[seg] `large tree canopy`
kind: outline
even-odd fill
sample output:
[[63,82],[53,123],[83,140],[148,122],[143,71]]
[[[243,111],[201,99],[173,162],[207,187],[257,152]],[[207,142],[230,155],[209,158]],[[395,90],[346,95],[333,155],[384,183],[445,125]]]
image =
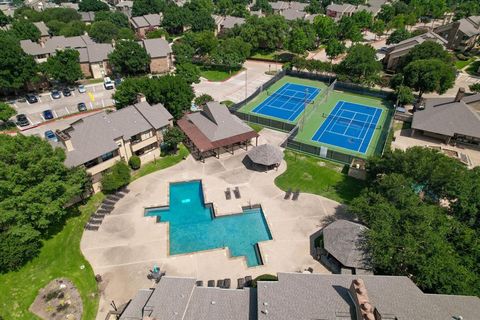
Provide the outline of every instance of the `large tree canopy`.
[[105,43],[111,43],[113,39],[117,39],[119,29],[115,24],[107,20],[99,21],[93,23],[90,28],[89,34],[96,42]]
[[240,27],[240,35],[244,41],[251,44],[253,51],[259,50],[269,50],[282,49],[287,42],[289,31],[289,26],[284,17],[279,15],[272,15],[262,18],[255,16],[248,18],[246,23]]
[[119,73],[123,75],[132,75],[145,74],[148,70],[150,62],[150,57],[147,53],[145,49],[136,42],[132,40],[125,40],[121,41],[118,41],[113,52],[109,54],[109,60],[112,66],[115,73]]
[[58,148],[54,150],[49,143],[37,137],[18,135],[14,137],[6,135],[0,135],[0,272],[4,272],[19,268],[37,253],[41,245],[40,239],[47,234],[49,229],[62,222],[68,212],[65,207],[74,197],[82,195],[88,178],[84,170],[76,169],[69,169],[63,164],[65,157],[64,151]]
[[135,0],[133,3],[132,12],[132,16],[140,16],[148,14],[152,14],[156,13],[163,12],[166,6],[166,5],[165,1],[161,0]]
[[99,0],[82,0],[79,4],[79,11],[87,12],[92,11],[94,12],[99,11],[106,11],[110,10],[108,4]]
[[449,88],[453,87],[455,79],[455,68],[438,59],[427,59],[425,60],[417,60],[410,63],[404,68],[403,72],[406,85],[419,92],[420,98],[424,93],[435,92],[441,94],[445,93]]
[[15,36],[21,40],[26,40],[28,39],[34,41],[34,42],[39,40],[41,35],[41,34],[37,27],[31,22],[30,21],[21,19],[22,20],[17,20],[13,22],[12,27],[12,31],[15,35]]
[[68,84],[72,84],[83,76],[79,62],[79,52],[74,49],[66,49],[64,50],[58,50],[54,56],[50,56],[45,63],[42,64],[40,68],[48,77],[57,81]]
[[381,69],[381,63],[377,61],[375,49],[369,45],[357,44],[350,48],[346,57],[340,64],[339,67],[340,72],[348,77],[353,82],[368,84],[372,84],[376,80]]

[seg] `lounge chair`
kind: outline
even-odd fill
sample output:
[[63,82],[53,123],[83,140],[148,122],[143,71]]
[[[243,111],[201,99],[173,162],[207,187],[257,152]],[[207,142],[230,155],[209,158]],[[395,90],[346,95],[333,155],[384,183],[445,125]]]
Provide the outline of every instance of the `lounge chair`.
[[102,219],[95,219],[91,218],[89,221],[90,224],[96,225],[100,225],[102,223]]
[[105,209],[109,210],[108,209],[114,210],[112,209],[114,209],[114,205],[108,204],[103,203],[100,208]]
[[238,278],[237,283],[237,288],[239,289],[243,289],[245,285],[245,279],[243,278]]
[[104,209],[100,208],[98,209],[97,209],[96,213],[99,214],[105,215],[111,213],[112,210],[108,209]]
[[217,287],[219,288],[223,288],[224,286],[224,280],[222,279],[218,280],[217,281]]
[[230,200],[231,198],[231,192],[230,188],[227,188],[225,192],[225,194],[226,200]]
[[298,189],[293,193],[292,200],[294,201],[298,200],[299,194],[300,194],[300,190]]
[[251,287],[252,285],[252,277],[250,276],[246,276],[245,279],[245,287]]
[[228,278],[224,280],[224,288],[229,289],[231,285],[231,279]]
[[208,287],[215,287],[215,280],[208,280],[208,284],[207,282]]
[[96,212],[97,213],[92,214],[91,217],[91,218],[98,219],[103,219],[105,216],[105,214]]
[[85,225],[85,229],[87,230],[96,231],[98,230],[100,226],[99,225],[95,226],[96,225],[90,225],[92,224],[88,223]]
[[285,194],[284,199],[287,200],[289,199],[292,193],[292,189],[290,187]]
[[241,197],[239,187],[237,186],[236,188],[235,186],[234,193],[236,199],[240,199]]
[[102,201],[102,204],[114,206],[116,202],[111,200],[106,199]]
[[112,194],[110,195],[109,195],[105,198],[108,200],[116,202],[121,198],[117,196],[118,195]]
[[202,280],[198,280],[197,282],[196,280],[196,286],[199,287],[203,287],[203,281]]

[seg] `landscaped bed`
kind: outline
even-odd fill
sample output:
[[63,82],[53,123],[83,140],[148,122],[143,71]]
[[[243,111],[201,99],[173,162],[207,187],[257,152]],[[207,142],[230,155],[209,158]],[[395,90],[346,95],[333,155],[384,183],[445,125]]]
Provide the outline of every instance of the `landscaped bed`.
[[207,80],[215,82],[219,82],[227,80],[238,73],[244,69],[239,69],[225,70],[213,68],[202,67],[200,68],[201,72],[200,72],[202,77],[207,79]]

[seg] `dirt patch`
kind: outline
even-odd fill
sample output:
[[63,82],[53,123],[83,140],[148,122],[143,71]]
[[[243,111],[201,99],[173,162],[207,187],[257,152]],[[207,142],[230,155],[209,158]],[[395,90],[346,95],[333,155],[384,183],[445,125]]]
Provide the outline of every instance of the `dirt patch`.
[[319,161],[317,162],[318,166],[323,167],[327,164],[326,163],[322,161]]
[[304,180],[313,180],[313,178],[310,174],[306,173],[303,173],[302,178]]
[[35,300],[29,309],[33,313],[42,319],[55,320],[79,320],[82,318],[83,308],[81,297],[77,289],[72,282],[64,278],[63,278],[53,280],[46,286],[40,290]]

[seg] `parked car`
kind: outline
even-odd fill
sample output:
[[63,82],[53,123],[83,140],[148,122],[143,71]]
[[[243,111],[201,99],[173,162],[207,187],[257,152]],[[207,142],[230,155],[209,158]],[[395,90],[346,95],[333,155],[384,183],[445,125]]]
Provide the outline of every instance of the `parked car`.
[[59,90],[54,89],[54,90],[51,91],[51,97],[54,99],[59,99],[61,98],[61,94]]
[[50,120],[54,118],[54,114],[53,114],[52,110],[48,110],[50,109],[43,111],[42,114],[45,120]]
[[36,94],[27,94],[25,97],[26,101],[31,104],[36,103],[38,102],[38,98],[34,95]]
[[104,80],[104,86],[106,90],[109,90],[114,89],[114,84],[110,78],[109,77],[105,77]]
[[17,124],[21,127],[24,127],[30,125],[30,123],[28,119],[25,114],[19,114],[16,116],[16,120]]
[[62,92],[65,97],[69,96],[73,95],[72,94],[69,88],[67,88],[67,87],[63,89]]
[[122,79],[118,77],[116,79],[115,77],[114,83],[116,89],[122,82]]
[[81,102],[77,104],[78,111],[81,112],[87,111],[87,108],[85,103]]
[[55,133],[51,130],[46,130],[48,131],[45,131],[44,135],[47,140],[55,142],[58,142],[58,139]]
[[78,88],[78,92],[81,93],[85,93],[86,91],[86,89],[84,85],[79,85]]

